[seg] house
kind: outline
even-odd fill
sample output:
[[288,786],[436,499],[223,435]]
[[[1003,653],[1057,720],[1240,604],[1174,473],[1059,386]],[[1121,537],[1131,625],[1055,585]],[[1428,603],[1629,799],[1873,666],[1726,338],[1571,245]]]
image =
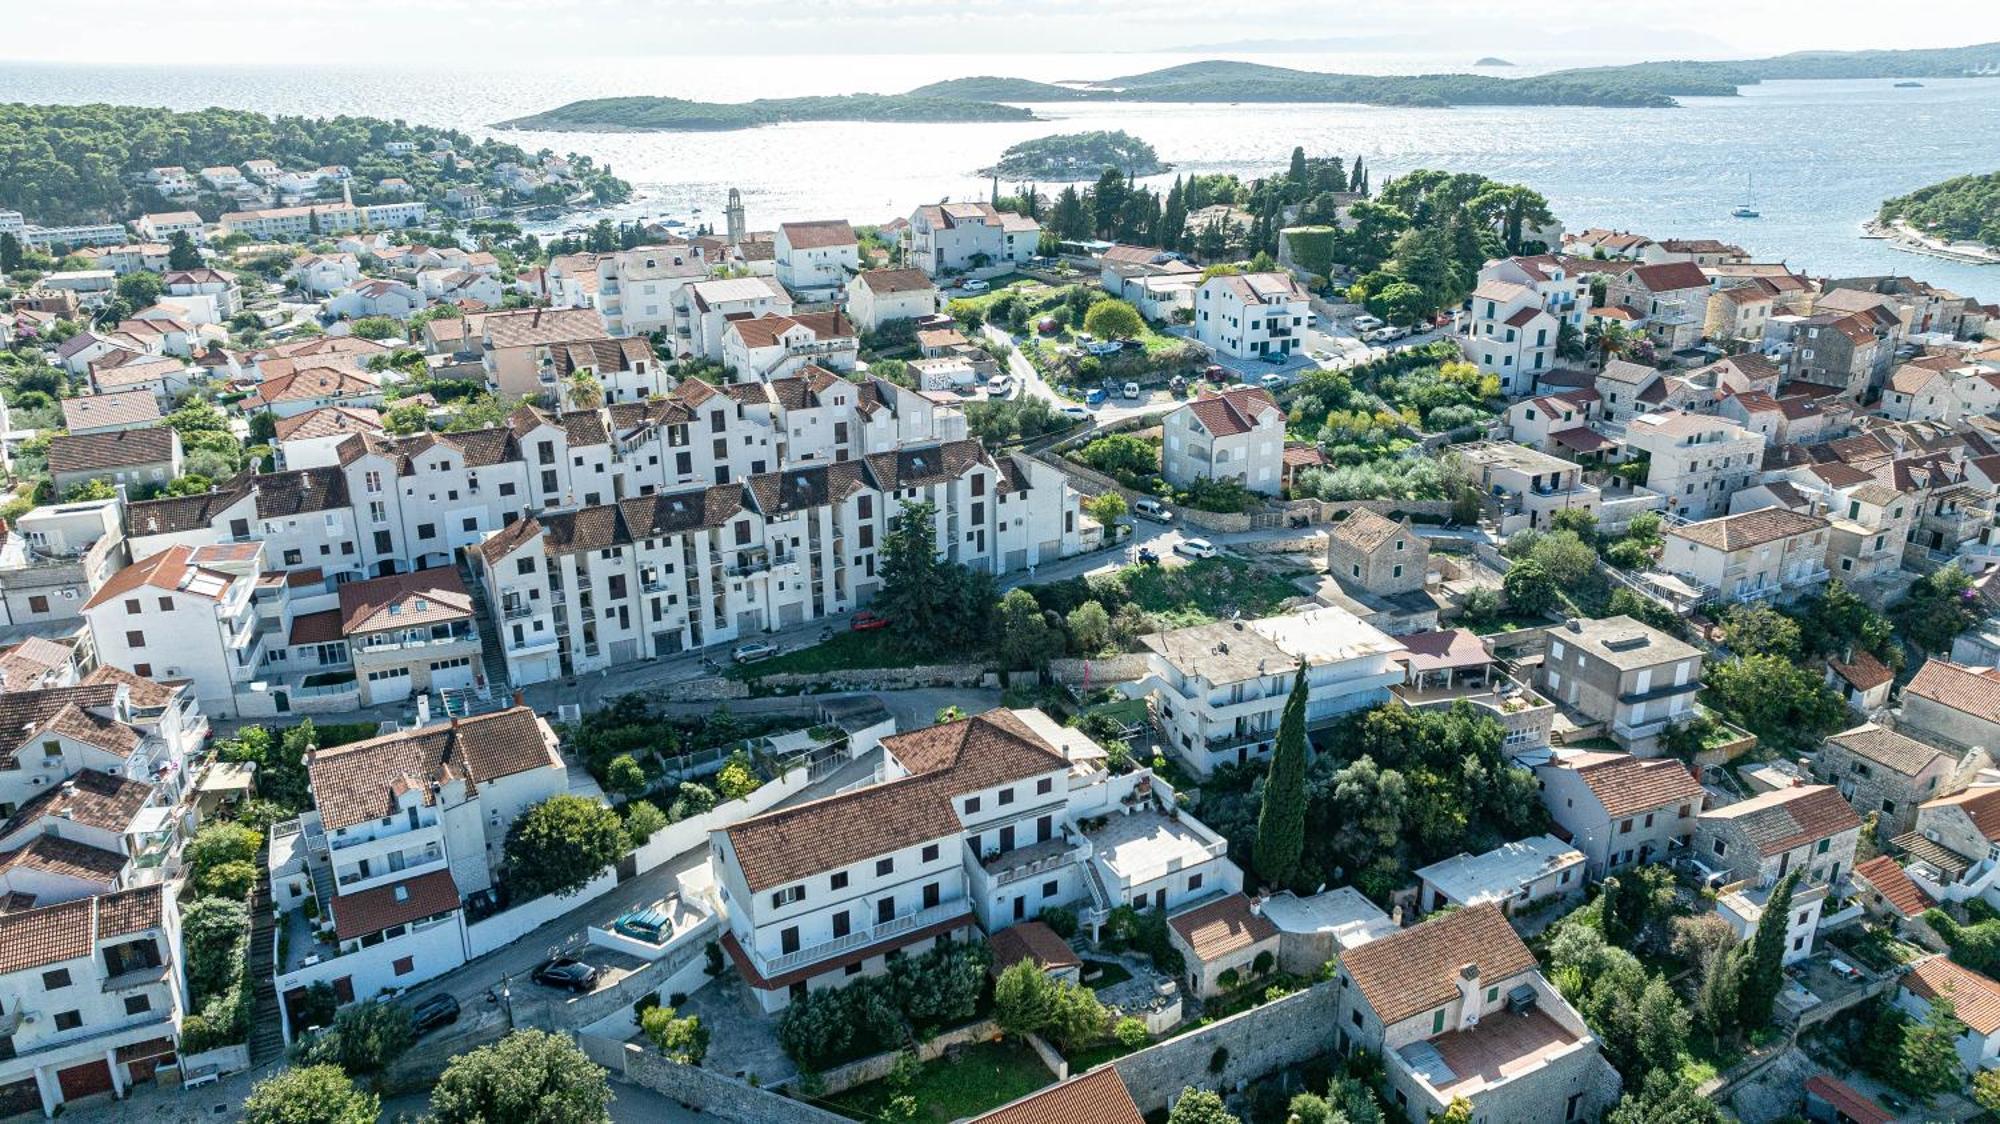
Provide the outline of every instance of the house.
[[1163,421],[1162,475],[1168,482],[1184,488],[1201,481],[1236,480],[1250,492],[1273,496],[1279,493],[1283,468],[1285,415],[1267,390],[1238,386],[1217,394],[1201,394],[1173,410]]
[[186,234],[193,243],[199,244],[205,241],[205,223],[195,211],[176,211],[144,214],[135,223],[136,231],[145,239],[151,242],[166,244],[177,234]]
[[1035,711],[998,710],[882,738],[883,780],[825,798],[757,815],[711,832],[711,859],[730,924],[721,946],[765,1011],[777,1011],[813,989],[839,986],[857,975],[882,973],[893,954],[914,955],[946,937],[967,934],[976,923],[995,932],[1053,905],[1078,905],[1088,924],[1099,925],[1114,904],[1173,912],[1185,903],[1240,891],[1242,873],[1227,860],[1219,837],[1185,815],[1170,819],[1171,790],[1147,771],[1112,776],[1094,742]]
[[1477,856],[1465,852],[1414,871],[1418,884],[1417,908],[1426,912],[1491,904],[1508,913],[1531,908],[1548,899],[1580,898],[1586,881],[1586,858],[1582,851],[1551,834],[1506,843]]
[[1693,771],[1672,758],[1643,759],[1622,753],[1562,753],[1535,768],[1545,808],[1585,857],[1587,877],[1596,880],[1627,866],[1653,862],[1690,843],[1706,795]]
[[1607,289],[1608,303],[1632,308],[1641,314],[1647,336],[1663,351],[1670,354],[1692,348],[1700,339],[1706,322],[1710,282],[1700,266],[1687,260],[1634,266],[1612,276]]
[[1597,417],[1599,398],[1595,389],[1581,388],[1525,398],[1510,405],[1506,412],[1511,438],[1516,442],[1532,449],[1558,456],[1565,452],[1575,455],[1601,453],[1615,448],[1617,443],[1590,427]]
[[1953,1043],[1962,1065],[1970,1075],[2000,1067],[2000,983],[1941,954],[1917,961],[1899,981],[1893,1004],[1919,1024],[1929,1017],[1931,1003],[1943,999],[1952,1005],[1952,1014],[1963,1029]]
[[174,196],[192,194],[195,189],[193,179],[184,166],[159,166],[150,169],[145,176],[145,181],[163,196]]
[[1851,649],[1839,656],[1829,656],[1826,661],[1827,681],[1845,700],[1852,711],[1865,715],[1887,705],[1894,680],[1894,671],[1864,649]]
[[40,1111],[53,1118],[66,1102],[106,1093],[122,1099],[133,1087],[152,1083],[159,1065],[172,1063],[179,1047],[179,1028],[187,1003],[180,960],[180,920],[174,898],[162,884],[0,913],[0,993],[8,996],[8,1050],[0,1065],[0,1103],[10,1112]]
[[[454,567],[441,567],[339,585],[338,608],[326,611],[337,615],[337,636],[346,645],[360,689],[360,706],[372,706],[398,702],[433,691],[474,688],[484,678],[480,671],[480,636],[471,598]],[[294,636],[314,618],[309,614],[293,620]]]
[[1800,872],[1803,885],[1837,885],[1843,872],[1851,870],[1861,822],[1853,807],[1831,785],[1794,785],[1704,811],[1697,816],[1693,855],[1710,866],[1722,868],[1734,879],[1764,886],[1773,885],[1795,869]]
[[[1168,943],[1182,955],[1186,965],[1188,990],[1200,998],[1210,998],[1232,991],[1239,980],[1247,982],[1276,966],[1280,943],[1279,929],[1262,914],[1262,903],[1239,893],[1228,894],[1168,917]],[[1265,967],[1257,968],[1261,957]]]
[[1766,323],[1776,311],[1776,292],[1759,285],[1743,285],[1715,290],[1708,297],[1703,332],[1711,340],[1739,340],[1761,343]]
[[777,280],[794,293],[837,290],[860,269],[858,239],[846,219],[781,223],[773,239]]
[[1142,640],[1147,649],[1147,674],[1140,682],[1170,751],[1198,776],[1208,777],[1218,765],[1264,760],[1274,747],[1280,719],[1301,661],[1306,666],[1308,726],[1324,725],[1341,715],[1389,700],[1389,687],[1402,679],[1402,669],[1391,658],[1403,650],[1401,644],[1342,609],[1328,607],[1259,620],[1218,622],[1150,634]]
[[1429,555],[1429,542],[1414,531],[1407,518],[1396,521],[1361,507],[1329,531],[1327,553],[1328,573],[1344,582],[1351,582],[1369,593],[1383,596],[1421,591],[1425,586]]
[[499,307],[504,295],[501,279],[491,274],[470,270],[454,268],[422,271],[417,276],[420,292],[429,301],[453,304],[472,304],[484,307]]
[[792,299],[784,287],[771,277],[747,276],[690,283],[682,290],[689,334],[684,353],[721,362],[723,358],[726,329],[731,321],[767,316],[789,316],[793,310]]
[[723,330],[722,363],[748,381],[770,381],[794,374],[809,365],[838,370],[854,370],[858,362],[859,338],[852,323],[838,312],[763,316],[729,321]]
[[386,317],[399,321],[404,320],[425,306],[424,297],[413,285],[391,278],[369,278],[339,292],[326,303],[327,312],[352,320],[370,317]]
[[2000,843],[2000,786],[1982,780],[1955,793],[1931,799],[1919,806],[1916,831],[1891,839],[1891,844],[1903,856],[1906,874],[1932,898],[1959,904],[1976,897],[1991,906],[2000,900],[2000,866],[1991,858]]
[[1564,627],[1547,630],[1547,653],[1536,673],[1536,687],[1548,698],[1567,706],[1588,721],[1603,724],[1614,739],[1634,754],[1651,756],[1667,726],[1691,717],[1701,680],[1702,653],[1691,645],[1621,614],[1599,620],[1571,619]]
[[1990,668],[1972,668],[1934,657],[1926,662],[1903,690],[1898,728],[1957,747],[1985,747],[2000,751],[2000,671]]
[[58,435],[50,438],[47,449],[48,470],[58,497],[80,484],[94,479],[134,488],[157,489],[179,476],[182,469],[182,449],[178,432],[162,425],[148,428],[118,430],[78,435]]
[[1217,275],[1203,282],[1195,294],[1194,337],[1215,352],[1244,360],[1272,356],[1288,359],[1295,350],[1303,350],[1304,329],[1311,316],[1308,297],[1292,274],[1282,272]]
[[1740,264],[1749,261],[1749,255],[1742,247],[1708,238],[1696,239],[1666,239],[1642,248],[1639,255],[1641,259],[1650,263],[1691,262],[1706,269],[1722,265]]
[[1563,252],[1568,255],[1605,260],[1638,260],[1656,244],[1649,238],[1628,232],[1597,228],[1590,228],[1575,234],[1565,234],[1561,241]]
[[988,972],[996,979],[1015,963],[1030,959],[1052,978],[1076,984],[1081,982],[1081,960],[1073,949],[1047,924],[1039,920],[1030,920],[1011,925],[989,936],[986,940],[991,956]]
[[244,413],[267,411],[277,418],[288,418],[331,406],[377,409],[384,404],[383,390],[373,376],[357,374],[345,367],[309,366],[259,382],[250,395],[240,401]]
[[1885,839],[1912,831],[1917,823],[1919,804],[1958,786],[1958,758],[1934,747],[1871,722],[1827,736],[1815,757],[1812,769],[1815,778],[1835,786],[1861,816],[1879,815],[1878,831]]
[[967,1124],[1143,1124],[1144,1119],[1115,1067],[1107,1065],[1068,1079],[971,1119]]
[[1576,463],[1510,442],[1482,441],[1454,446],[1500,526],[1503,535],[1510,535],[1523,528],[1544,528],[1557,511],[1579,510],[1596,514],[1603,498],[1598,488],[1582,480],[1582,468]]
[[921,270],[909,268],[864,271],[848,285],[845,312],[858,330],[865,333],[877,331],[884,325],[895,321],[917,319],[935,314],[939,307],[939,295],[930,277]]
[[170,401],[190,386],[192,377],[197,371],[191,368],[182,360],[165,357],[146,357],[139,353],[114,349],[102,358],[91,362],[88,367],[88,375],[92,390],[99,394],[133,391],[145,391],[164,401]]
[[1932,948],[1941,947],[1942,943],[1924,920],[1923,915],[1939,903],[1912,879],[1892,855],[1879,855],[1857,865],[1849,879],[1868,914],[1891,925],[1892,930],[1915,936]]
[[65,429],[72,436],[98,434],[157,426],[163,418],[157,398],[147,391],[128,391],[61,399]]
[[1174,320],[1178,314],[1193,315],[1196,292],[1202,282],[1202,270],[1173,253],[1142,246],[1113,245],[1099,255],[1100,281],[1105,293],[1133,304],[1147,319],[1163,322]]
[[102,663],[145,679],[189,680],[204,712],[225,716],[236,715],[236,689],[255,678],[262,662],[266,630],[252,597],[257,575],[262,572],[262,545],[252,542],[243,548],[175,546],[145,557],[116,572],[82,607]]
[[932,277],[989,267],[1024,263],[1037,253],[1042,229],[1037,220],[1011,212],[1000,211],[989,204],[968,202],[928,205],[917,208],[909,220],[904,259]]
[[370,408],[336,405],[316,408],[275,420],[275,436],[281,467],[288,469],[330,466],[338,463],[338,447],[348,436],[356,434],[380,434],[383,430],[380,411]]
[[1895,352],[1889,327],[1882,321],[1883,314],[1845,314],[1829,311],[1802,317],[1773,316],[1767,324],[1765,350],[1770,350],[1774,340],[1787,350],[1787,378],[1830,388],[1854,403],[1863,402],[1870,388],[1885,382]]
[[553,391],[556,378],[551,347],[557,343],[604,338],[602,321],[594,310],[579,308],[538,308],[484,314],[480,321],[480,349],[488,380],[508,400],[540,396]]
[[1541,374],[1554,368],[1563,319],[1544,305],[1549,298],[1530,284],[1494,279],[1481,281],[1469,299],[1470,315],[1465,322],[1466,333],[1460,348],[1483,373],[1498,376],[1502,390],[1510,394],[1530,391]]
[[1456,1098],[1471,1102],[1474,1119],[1493,1124],[1537,1124],[1594,1119],[1618,1097],[1620,1078],[1600,1054],[1597,1040],[1577,1013],[1539,972],[1534,958],[1497,907],[1489,904],[1446,913],[1348,951],[1338,961],[1342,993],[1335,1042],[1342,1055],[1364,1050],[1382,1059],[1387,1087],[1398,1109],[1414,1120],[1443,1113]]
[[1797,595],[1823,585],[1831,575],[1826,566],[1829,521],[1819,517],[1775,507],[1668,527],[1658,567],[1683,579],[1709,597],[1738,601]]
[[128,358],[140,358],[144,352],[137,341],[122,341],[88,330],[82,330],[71,336],[56,347],[54,354],[57,363],[72,374],[81,376],[89,373],[93,364],[122,353]]
[[1463,701],[1493,717],[1503,728],[1503,753],[1519,754],[1547,746],[1556,713],[1554,705],[1534,694],[1511,676],[1476,634],[1466,629],[1408,631],[1394,634],[1407,651],[1392,658],[1403,670],[1402,680],[1391,688],[1394,699],[1412,709],[1448,709]]
[[1873,1099],[1827,1073],[1818,1073],[1806,1079],[1804,1086],[1804,1118],[1814,1124],[1893,1124],[1896,1117],[1885,1110]]

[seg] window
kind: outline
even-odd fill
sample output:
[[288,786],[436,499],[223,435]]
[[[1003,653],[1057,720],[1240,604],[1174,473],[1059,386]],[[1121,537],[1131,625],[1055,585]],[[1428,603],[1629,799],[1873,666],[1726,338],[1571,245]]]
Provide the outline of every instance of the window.
[[893,858],[886,858],[877,861],[875,868],[875,872],[878,877],[885,877],[893,873],[894,867],[894,862]]
[[72,1010],[55,1014],[54,1024],[57,1031],[67,1031],[79,1028],[82,1024],[80,1011]]
[[921,856],[922,861],[928,863],[936,860],[939,856],[939,845],[935,844],[925,845],[922,851]]
[[1626,818],[1621,821],[1619,829],[1619,834],[1626,834],[1631,832],[1633,828],[1634,822],[1631,818]]
[[1446,1012],[1443,1008],[1439,1008],[1433,1014],[1432,1034],[1437,1034],[1442,1033],[1444,1026]]
[[797,953],[800,948],[800,929],[796,926],[791,926],[781,931],[781,953],[786,954]]
[[1725,841],[1721,839],[1714,840],[1713,849],[1714,853],[1718,856],[1724,855],[1726,851],[1726,845]]
[[151,1010],[150,998],[144,995],[126,997],[124,1003],[124,1011],[129,1016],[142,1014]]
[[1014,790],[1010,787],[1000,791],[997,803],[1002,806],[1008,805],[1014,802]]
[[848,936],[851,931],[850,911],[842,910],[833,915],[831,920],[832,928],[832,934],[836,939]]
[[1059,892],[1059,882],[1053,880],[1043,883],[1042,890],[1042,896],[1044,899],[1053,898],[1057,896]]
[[531,557],[517,559],[516,569],[517,575],[525,575],[535,573],[535,560]]
[[784,888],[772,894],[772,907],[777,908],[803,900],[805,896],[804,886],[793,886]]
[[830,882],[831,889],[838,890],[846,888],[848,884],[849,878],[848,873],[844,871],[840,871],[831,875]]
[[981,807],[981,798],[977,796],[967,797],[965,803],[965,812],[969,815],[977,813]]
[[1203,884],[1204,876],[1200,871],[1189,875],[1187,883],[1187,890],[1191,893],[1200,889]]
[[413,957],[405,956],[392,961],[393,974],[398,976],[410,974],[414,971]]
[[922,890],[922,898],[923,908],[928,909],[936,907],[940,904],[941,896],[940,883],[927,883]]
[[435,524],[426,523],[417,525],[417,538],[424,539],[434,538],[436,534]]
[[135,648],[143,648],[145,645],[144,635],[142,631],[133,630],[126,633],[125,638],[128,647]]
[[1830,848],[1830,839],[1822,839],[1817,843],[1816,853],[1821,854],[1827,854]]
[[67,969],[55,969],[42,973],[42,983],[45,990],[58,990],[70,986],[72,977]]

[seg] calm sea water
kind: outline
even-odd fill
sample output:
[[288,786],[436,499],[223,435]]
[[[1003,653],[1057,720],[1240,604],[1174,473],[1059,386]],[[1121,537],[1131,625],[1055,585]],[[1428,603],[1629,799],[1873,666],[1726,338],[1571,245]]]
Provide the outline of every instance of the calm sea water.
[[[988,185],[974,173],[1013,142],[1052,133],[1121,127],[1147,140],[1180,171],[1259,174],[1281,167],[1292,146],[1365,157],[1376,180],[1421,166],[1473,171],[1529,184],[1546,194],[1568,227],[1613,225],[1660,237],[1720,237],[1816,274],[1909,273],[1987,300],[2000,300],[2000,268],[1959,265],[1897,252],[1858,233],[1881,199],[1956,174],[1993,171],[2000,146],[2000,80],[1928,80],[1921,89],[1897,89],[1888,81],[1784,82],[1749,88],[1738,98],[1692,99],[1676,110],[1509,107],[1429,110],[1337,105],[1043,105],[1035,122],[983,124],[805,124],[709,134],[503,133],[523,147],[588,152],[640,187],[643,196],[614,217],[670,216],[716,222],[728,188],[741,188],[754,229],[793,219],[839,216],[877,222],[943,198],[984,198]],[[276,113],[367,114],[491,134],[489,123],[587,97],[656,93],[720,101],[869,89],[893,92],[946,76],[1005,74],[1049,80],[1109,77],[1192,60],[1194,56],[1061,54],[1032,56],[848,56],[835,67],[796,58],[623,59],[507,70],[340,67],[110,67],[0,63],[0,101],[125,103],[190,108],[218,105]],[[1367,59],[1261,54],[1243,57],[1276,65],[1382,71],[1463,69],[1465,60],[1411,57]],[[1728,212],[1748,195],[1762,211],[1760,220],[1734,220]]]

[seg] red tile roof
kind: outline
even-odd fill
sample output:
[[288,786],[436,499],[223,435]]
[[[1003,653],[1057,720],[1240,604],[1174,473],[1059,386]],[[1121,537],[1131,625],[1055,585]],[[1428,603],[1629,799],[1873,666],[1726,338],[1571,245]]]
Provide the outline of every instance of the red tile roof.
[[1935,900],[1911,879],[1893,857],[1882,855],[1857,865],[1852,872],[1855,877],[1868,883],[1896,912],[1905,917],[1915,916],[1936,905]]
[[1205,963],[1245,950],[1279,935],[1276,926],[1259,912],[1253,912],[1249,899],[1239,891],[1217,899],[1204,905],[1169,918],[1169,925],[1193,953],[1196,959]]
[[1114,1066],[1107,1065],[1040,1091],[971,1120],[967,1124],[1143,1124],[1143,1118]]
[[1534,969],[1537,962],[1496,905],[1484,904],[1446,913],[1346,952],[1341,959],[1341,969],[1352,979],[1364,999],[1386,1027],[1458,999],[1458,980],[1464,967],[1475,965],[1482,980],[1498,982]]
[[1924,699],[1991,723],[2000,723],[2000,680],[1983,674],[1976,670],[1944,660],[1933,658],[1925,663],[1903,691],[1905,695]]
[[1072,948],[1044,922],[1036,920],[1017,923],[988,936],[987,942],[993,954],[991,970],[996,975],[1020,960],[1032,959],[1045,970],[1080,966],[1080,959]]
[[1806,1092],[1826,1102],[1855,1124],[1892,1124],[1896,1117],[1882,1109],[1870,1099],[1851,1087],[1827,1074],[1821,1073],[1808,1078],[1804,1086]]
[[1942,997],[1952,1002],[1956,1019],[1983,1037],[2000,1031],[2000,983],[1982,974],[1957,964],[1944,955],[1937,955],[1918,962],[1903,979],[1902,986],[1921,999],[1928,1001]]
[[415,921],[460,908],[460,895],[449,870],[437,870],[396,882],[334,897],[331,904],[335,922],[335,936],[341,940],[358,938],[397,925]]

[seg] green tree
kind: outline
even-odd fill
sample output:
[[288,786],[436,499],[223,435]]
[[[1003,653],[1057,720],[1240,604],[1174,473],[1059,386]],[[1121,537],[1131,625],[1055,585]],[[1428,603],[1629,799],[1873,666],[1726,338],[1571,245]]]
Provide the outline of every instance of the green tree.
[[608,1124],[611,1095],[605,1070],[593,1063],[568,1036],[535,1030],[517,1030],[498,1042],[453,1058],[435,1085],[431,1097],[431,1119],[442,1124]]
[[1974,1101],[1989,1113],[2000,1114],[2000,1070],[1986,1069],[1975,1075],[1972,1082],[1971,1095]]
[[203,264],[201,256],[190,235],[184,231],[175,231],[170,237],[167,269],[174,271],[183,271],[199,269]]
[[1307,806],[1306,777],[1308,751],[1305,724],[1308,691],[1306,668],[1302,661],[1295,673],[1294,685],[1282,713],[1276,742],[1266,778],[1255,840],[1254,865],[1267,884],[1274,889],[1298,888],[1304,881],[1301,860],[1304,850]]
[[1964,1077],[1955,1042],[1966,1030],[1956,1016],[1951,999],[1941,996],[1932,1000],[1923,1021],[1906,1023],[1903,1027],[1894,1062],[1895,1083],[1903,1090],[1927,1099],[1960,1087]]
[[116,289],[119,299],[125,302],[133,312],[141,311],[155,304],[164,289],[163,279],[158,273],[142,270],[127,274],[117,280]]
[[1823,735],[1841,727],[1847,720],[1845,705],[1818,674],[1785,658],[1751,654],[1705,667],[1705,698],[1728,718],[1756,734],[1763,744],[1779,750],[1803,750],[1817,745]]
[[1368,296],[1366,303],[1369,312],[1387,323],[1399,325],[1412,325],[1426,319],[1436,306],[1424,289],[1407,281],[1397,280]]
[[612,759],[606,767],[604,784],[612,791],[628,797],[635,796],[644,791],[648,783],[643,769],[630,754],[620,754]]
[[996,597],[993,577],[940,558],[936,541],[937,506],[925,500],[902,505],[889,532],[883,536],[878,567],[882,582],[874,608],[892,620],[896,635],[913,651],[922,655],[967,651],[987,644]]
[[739,749],[731,753],[716,777],[717,792],[723,800],[737,800],[749,795],[762,785],[762,781],[757,774],[753,760],[747,752]]
[[1079,655],[1088,656],[1101,652],[1106,646],[1111,636],[1111,618],[1100,602],[1093,600],[1085,602],[1069,613],[1065,623]]
[[1241,1119],[1228,1112],[1222,1098],[1213,1091],[1186,1086],[1167,1116],[1167,1124],[1242,1124]]
[[1724,644],[1732,651],[1741,655],[1767,655],[1795,661],[1801,656],[1801,632],[1797,622],[1767,605],[1734,606],[1723,615]]
[[294,1061],[304,1065],[335,1065],[352,1078],[380,1073],[404,1053],[414,1041],[409,1011],[397,1004],[371,1000],[339,1009],[331,1025],[301,1042],[294,1050]]
[[507,835],[504,847],[508,883],[518,899],[525,900],[547,894],[566,896],[574,893],[625,854],[629,838],[615,812],[596,801],[572,794],[560,794],[538,803],[517,819]]
[[1905,597],[1891,610],[1891,618],[1911,643],[1929,653],[1947,652],[1959,634],[1979,621],[1985,615],[1969,577],[1954,562],[1912,582]]
[[1122,494],[1114,490],[1107,490],[1084,501],[1082,506],[1086,513],[1109,531],[1113,531],[1118,521],[1126,515],[1129,509],[1127,503]]
[[1690,1082],[1670,1071],[1656,1070],[1646,1075],[1640,1089],[1627,1092],[1605,1117],[1605,1124],[1722,1124],[1724,1118],[1715,1101],[1704,1095]]
[[1034,595],[1025,589],[1015,588],[1004,595],[1000,602],[997,627],[998,656],[1006,669],[1041,668],[1061,650],[1062,640],[1057,632],[1050,628]]
[[23,254],[19,238],[11,232],[0,233],[0,275],[10,275],[19,270],[23,261]]
[[651,802],[644,800],[635,800],[624,807],[624,827],[631,846],[635,848],[644,844],[655,834],[669,825],[667,815]]
[[1536,614],[1548,611],[1555,603],[1558,591],[1557,584],[1543,564],[1535,559],[1527,558],[1515,563],[1503,577],[1503,589],[1509,606],[1520,613]]
[[1558,529],[1538,537],[1529,550],[1528,558],[1541,564],[1558,587],[1564,589],[1573,589],[1590,578],[1595,569],[1597,558],[1594,548],[1574,530]]
[[401,336],[403,328],[395,319],[385,316],[368,316],[354,320],[350,325],[350,333],[354,338],[373,340],[397,338]]
[[1143,335],[1145,328],[1143,318],[1131,304],[1121,300],[1109,299],[1093,303],[1084,317],[1084,330],[1101,339],[1111,340],[1133,338]]
[[380,1114],[379,1098],[356,1088],[349,1077],[335,1065],[312,1065],[281,1070],[256,1084],[242,1105],[245,1124],[375,1124]]
[[695,1014],[681,1018],[673,1007],[653,1006],[641,1012],[640,1023],[642,1032],[665,1057],[681,1064],[699,1066],[705,1057],[710,1041],[710,1031]]
[[1770,1022],[1775,1001],[1784,981],[1782,964],[1790,915],[1790,905],[1800,874],[1796,869],[1783,878],[1771,893],[1757,927],[1750,940],[1737,948],[1737,955],[1746,959],[1739,977],[1738,1014],[1743,1026],[1760,1029]]

